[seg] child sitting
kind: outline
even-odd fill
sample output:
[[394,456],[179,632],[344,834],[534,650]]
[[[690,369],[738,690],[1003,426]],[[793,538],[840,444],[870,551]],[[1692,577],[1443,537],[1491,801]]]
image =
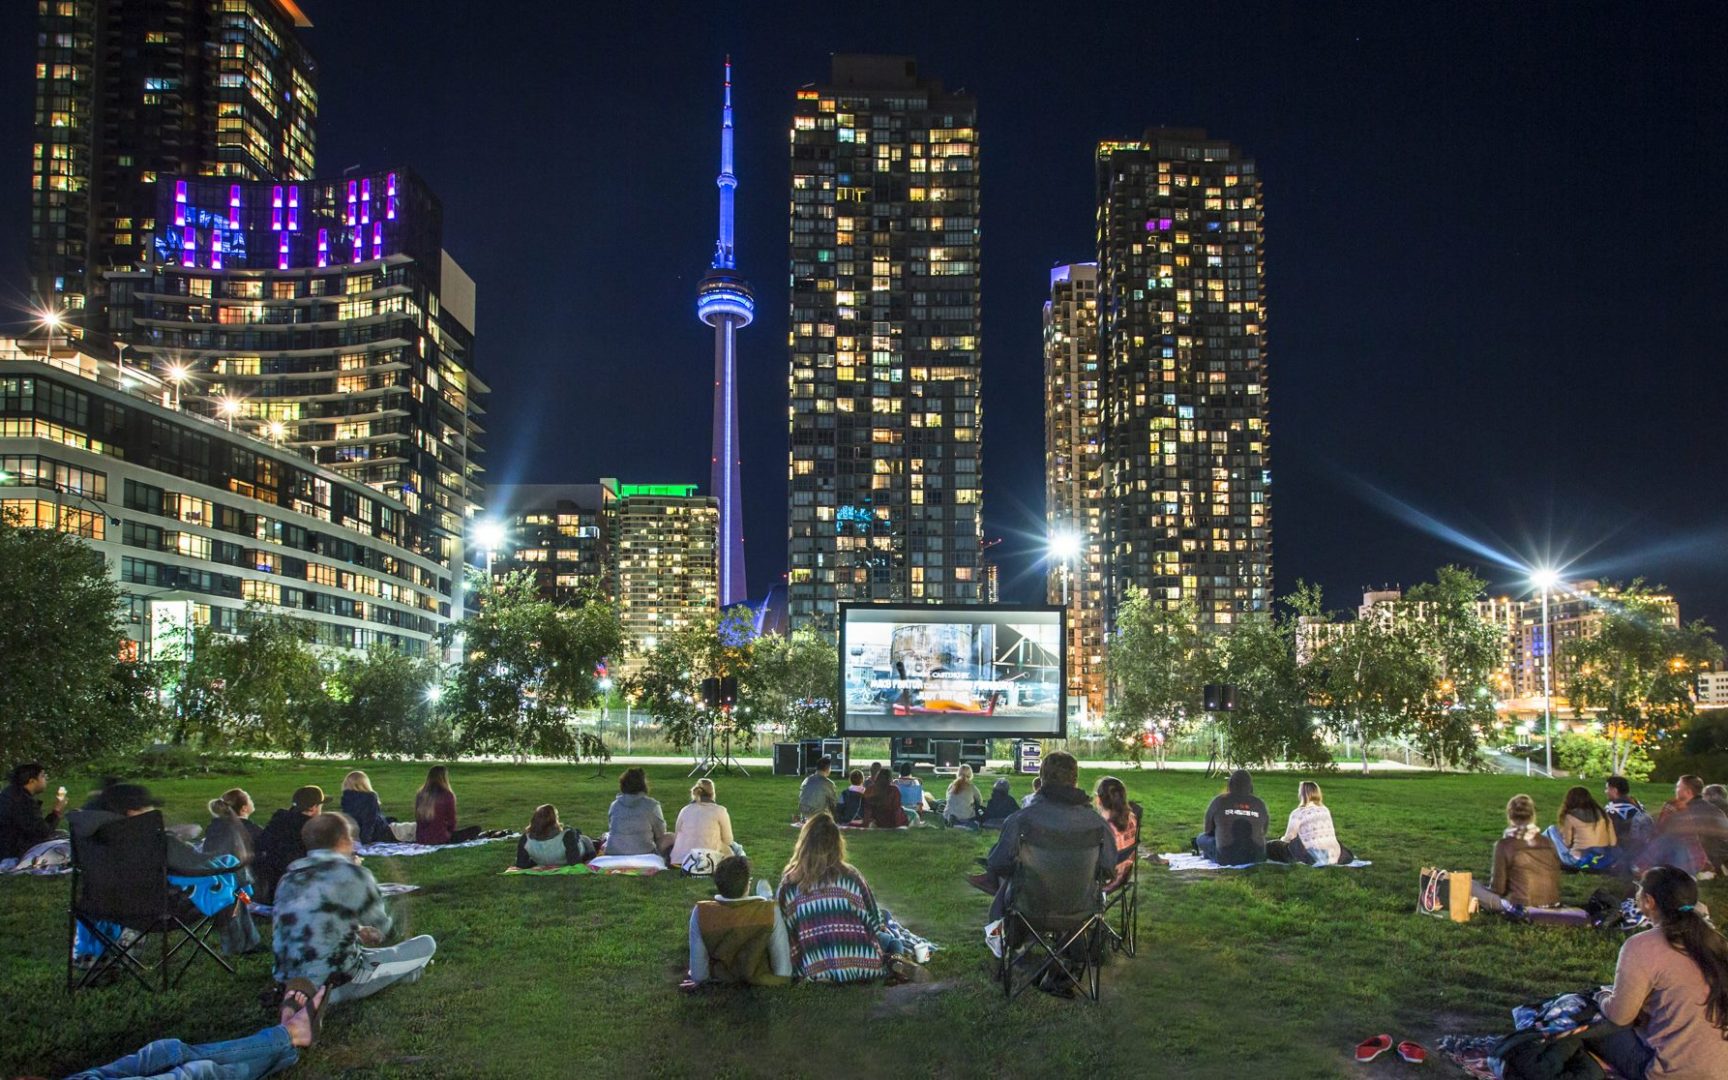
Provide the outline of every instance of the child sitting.
[[758,986],[786,986],[790,981],[792,966],[788,934],[776,902],[766,896],[747,896],[751,879],[751,864],[745,856],[735,855],[722,859],[712,873],[717,892],[714,898],[697,902],[689,919],[689,982],[741,983]]

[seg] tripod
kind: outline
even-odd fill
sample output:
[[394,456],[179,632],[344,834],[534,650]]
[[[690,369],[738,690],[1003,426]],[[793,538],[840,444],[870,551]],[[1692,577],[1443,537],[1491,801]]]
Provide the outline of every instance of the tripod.
[[705,777],[719,768],[729,775],[736,769],[748,779],[749,773],[732,753],[732,736],[733,728],[728,709],[722,709],[722,716],[710,721],[706,734],[706,750],[702,759],[698,761],[688,775],[693,777],[699,773]]

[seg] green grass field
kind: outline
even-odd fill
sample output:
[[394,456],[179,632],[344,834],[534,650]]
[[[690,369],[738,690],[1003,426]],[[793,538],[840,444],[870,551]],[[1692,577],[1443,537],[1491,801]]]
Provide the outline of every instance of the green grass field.
[[[1003,1002],[980,931],[989,901],[963,881],[992,836],[929,828],[900,833],[849,833],[850,857],[899,919],[944,946],[931,962],[932,985],[679,994],[688,912],[705,882],[668,872],[654,877],[499,877],[514,853],[510,843],[368,864],[381,880],[417,883],[422,890],[396,901],[401,931],[435,935],[440,955],[423,980],[328,1014],[321,1044],[304,1054],[297,1075],[553,1077],[600,1070],[614,1075],[805,1076],[879,1063],[899,1076],[1010,1076],[1144,1073],[1203,1077],[1322,1077],[1363,1074],[1348,1056],[1357,1040],[1381,1031],[1430,1043],[1441,1033],[1503,1030],[1508,1008],[1532,997],[1610,979],[1620,937],[1480,919],[1463,927],[1413,914],[1418,868],[1429,863],[1484,873],[1508,796],[1529,790],[1547,823],[1557,806],[1563,783],[1514,777],[1322,777],[1343,840],[1375,865],[1362,870],[1269,868],[1183,877],[1143,863],[1139,957],[1110,961],[1099,1006],[1030,993],[1011,1005]],[[146,996],[124,985],[64,995],[68,878],[0,878],[0,1075],[54,1075],[106,1061],[156,1037],[212,1040],[250,1033],[270,1022],[257,1000],[270,981],[268,957],[244,957],[237,978],[201,963],[174,993]],[[537,803],[554,801],[568,823],[598,834],[620,767],[467,765],[452,769],[464,822],[520,829]],[[757,775],[750,779],[718,777],[719,794],[760,874],[774,878],[792,849],[796,781]],[[304,782],[338,790],[343,764],[261,765],[252,775],[152,782],[171,821],[205,821],[204,801],[237,783],[263,808],[280,806]],[[1145,846],[1159,851],[1182,848],[1219,785],[1196,774],[1124,773],[1130,795],[1146,806]],[[408,808],[424,766],[375,764],[368,767],[390,814]],[[650,769],[654,792],[672,820],[688,789],[681,769]],[[1279,824],[1292,805],[1298,776],[1270,775],[1259,786]],[[1574,876],[1565,883],[1567,899],[1581,902],[1601,880]],[[1728,911],[1728,886],[1710,882],[1705,900]],[[76,802],[86,783],[68,779]]]

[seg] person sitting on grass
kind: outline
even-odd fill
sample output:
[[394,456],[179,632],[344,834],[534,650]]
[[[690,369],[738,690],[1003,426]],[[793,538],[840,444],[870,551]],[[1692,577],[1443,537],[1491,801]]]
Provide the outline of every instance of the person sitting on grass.
[[1589,1046],[1627,1080],[1661,1077],[1728,1077],[1728,941],[1707,921],[1695,880],[1682,869],[1657,866],[1645,872],[1635,895],[1636,903],[1653,927],[1628,937],[1619,952],[1613,985],[1597,993],[1597,1003],[1605,1019],[1620,1028],[1604,1037],[1587,1037]]
[[865,772],[855,769],[850,772],[848,777],[849,785],[845,790],[840,792],[837,809],[835,814],[837,822],[841,824],[848,824],[856,820],[862,805],[863,798],[866,792]]
[[1006,777],[1001,777],[994,782],[989,800],[984,808],[981,823],[983,828],[997,828],[1022,807],[1011,795],[1011,781]]
[[1072,754],[1058,750],[1044,757],[1040,767],[1040,797],[1029,807],[1006,819],[999,837],[984,861],[987,872],[967,878],[972,885],[994,895],[989,917],[991,921],[1003,917],[1008,890],[1002,886],[1012,878],[1019,859],[1022,824],[1044,832],[1067,834],[1075,843],[1097,848],[1096,875],[1101,884],[1114,878],[1118,866],[1115,835],[1078,785],[1078,763]]
[[437,846],[467,843],[479,838],[484,830],[478,826],[458,827],[457,801],[450,783],[446,765],[430,767],[425,782],[415,796],[416,843]]
[[1235,866],[1263,862],[1266,858],[1266,834],[1270,815],[1263,801],[1254,794],[1251,773],[1240,768],[1229,775],[1226,791],[1213,799],[1206,810],[1203,832],[1194,840],[1194,849],[1200,855],[1222,866]]
[[1022,809],[1030,807],[1039,796],[1042,783],[1042,776],[1035,776],[1033,780],[1033,784],[1031,792],[1021,800],[1020,805]]
[[177,1039],[163,1039],[147,1044],[136,1052],[99,1067],[72,1074],[67,1080],[112,1080],[144,1078],[182,1080],[256,1080],[282,1072],[298,1062],[298,1050],[311,1046],[315,1040],[314,1018],[324,1002],[325,992],[321,988],[310,999],[298,990],[282,1006],[280,1023],[243,1038],[203,1044],[189,1044]]
[[277,887],[274,918],[275,979],[310,998],[320,987],[329,986],[327,1006],[367,997],[396,983],[417,981],[437,950],[435,940],[422,934],[390,947],[379,947],[393,924],[375,877],[355,857],[356,836],[354,822],[344,814],[333,812],[308,819],[303,831],[307,855],[290,866]]
[[841,984],[879,979],[887,974],[886,956],[899,951],[899,940],[887,930],[887,922],[863,876],[846,861],[844,840],[833,818],[822,813],[804,823],[790,861],[785,868],[775,899],[789,932],[794,976],[811,982]]
[[67,800],[63,794],[57,796],[52,809],[44,814],[39,796],[47,789],[47,770],[37,762],[16,765],[12,771],[9,784],[0,795],[0,860],[20,858],[32,848],[60,835],[58,829],[67,808]]
[[381,803],[366,772],[355,770],[347,774],[342,783],[341,810],[357,822],[360,844],[388,843],[395,841],[395,836],[382,810]]
[[805,778],[800,787],[798,812],[800,821],[805,821],[819,814],[835,815],[838,805],[838,798],[835,786],[830,778],[832,758],[823,754],[816,762],[816,771]]
[[592,840],[560,822],[557,809],[553,804],[541,804],[534,812],[519,841],[514,865],[520,869],[549,866],[565,866],[585,863],[595,857],[597,847]]
[[301,833],[307,821],[320,814],[326,798],[321,788],[315,785],[306,785],[295,790],[288,808],[275,812],[259,835],[251,875],[254,885],[253,898],[260,903],[271,904],[277,883],[289,865],[306,855]]
[[1609,816],[1584,786],[1573,786],[1566,792],[1556,824],[1545,830],[1545,835],[1553,844],[1562,865],[1565,869],[1600,871],[1611,861],[1615,840],[1615,829]]
[[239,862],[248,863],[254,858],[263,829],[250,819],[255,807],[252,799],[244,789],[232,788],[207,804],[211,817],[200,850],[206,856],[232,854]]
[[857,824],[867,828],[898,829],[909,827],[908,817],[903,807],[901,789],[896,787],[888,768],[880,768],[868,787],[861,804]]
[[921,782],[914,774],[912,762],[901,762],[899,766],[899,775],[892,782],[899,791],[903,808],[910,814],[916,815],[931,810],[930,802]]
[[1655,836],[1656,824],[1639,801],[1631,795],[1629,780],[1616,774],[1605,781],[1604,793],[1605,797],[1604,811],[1614,826],[1616,851],[1615,866],[1623,872],[1629,874],[1634,863]]
[[942,813],[945,820],[951,824],[962,827],[977,828],[983,812],[984,799],[973,779],[973,771],[970,765],[963,764],[959,768],[956,778],[948,787]]
[[1658,818],[1657,836],[1638,857],[1637,866],[1640,870],[1660,865],[1677,867],[1693,874],[1714,876],[1715,869],[1728,855],[1728,815],[1702,797],[1705,785],[1696,775],[1683,775],[1676,782],[1674,799],[1666,804]]
[[693,985],[710,982],[782,987],[790,982],[793,970],[787,927],[775,902],[766,895],[749,896],[752,868],[744,855],[730,855],[720,860],[712,875],[716,892],[714,899],[699,901],[691,912],[688,929],[689,953],[688,979]]
[[1705,785],[1700,797],[1728,815],[1728,785],[1717,783]]
[[644,770],[638,766],[624,770],[619,782],[620,793],[615,797],[608,811],[609,830],[602,843],[603,853],[608,856],[652,855],[664,858],[671,849],[674,838],[667,830],[660,804],[649,796],[649,785]]
[[1121,885],[1128,877],[1138,853],[1139,828],[1140,822],[1134,806],[1128,801],[1125,785],[1117,777],[1106,776],[1099,779],[1094,790],[1094,805],[1109,827],[1112,835],[1115,857],[1115,869],[1111,880],[1106,886],[1106,891],[1112,891]]
[[715,801],[716,789],[713,781],[705,777],[698,780],[690,790],[691,800],[680,812],[676,821],[673,844],[669,861],[671,866],[689,869],[693,872],[707,872],[727,856],[744,855],[744,849],[735,841],[728,810]]
[[1529,795],[1518,794],[1508,801],[1505,812],[1508,825],[1503,836],[1495,845],[1490,883],[1472,882],[1472,894],[1484,911],[1501,914],[1517,920],[1568,925],[1586,925],[1590,920],[1588,913],[1578,908],[1559,908],[1561,863],[1553,845],[1536,826],[1536,806]]
[[1317,866],[1343,864],[1355,861],[1353,855],[1337,841],[1331,811],[1324,805],[1322,789],[1315,781],[1302,781],[1299,785],[1299,805],[1290,813],[1283,837],[1267,844],[1267,859],[1283,863],[1303,863]]
[[1693,801],[1701,797],[1705,785],[1699,776],[1687,774],[1677,778],[1675,785],[1673,798],[1664,803],[1657,816],[1657,824],[1664,827],[1671,819],[1684,813]]

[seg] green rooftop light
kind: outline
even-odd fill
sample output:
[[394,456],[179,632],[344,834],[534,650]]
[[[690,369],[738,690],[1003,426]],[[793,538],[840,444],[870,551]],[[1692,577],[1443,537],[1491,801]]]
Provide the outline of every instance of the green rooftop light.
[[621,499],[636,496],[686,498],[694,496],[698,485],[662,484],[619,484],[618,495]]

